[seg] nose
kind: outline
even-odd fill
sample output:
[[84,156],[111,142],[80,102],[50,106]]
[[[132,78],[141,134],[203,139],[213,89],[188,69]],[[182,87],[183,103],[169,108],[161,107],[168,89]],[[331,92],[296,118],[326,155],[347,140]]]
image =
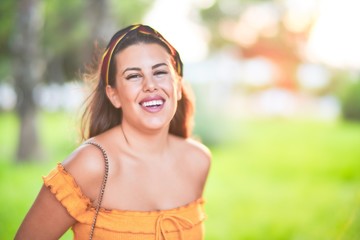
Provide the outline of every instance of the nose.
[[144,78],[143,87],[143,91],[146,92],[152,92],[156,90],[157,90],[157,86],[156,82],[153,78],[152,76],[149,76]]

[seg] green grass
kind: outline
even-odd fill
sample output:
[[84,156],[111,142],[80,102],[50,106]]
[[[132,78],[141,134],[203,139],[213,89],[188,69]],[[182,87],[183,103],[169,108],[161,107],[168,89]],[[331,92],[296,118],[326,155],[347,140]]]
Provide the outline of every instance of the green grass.
[[213,149],[214,159],[206,194],[208,199],[207,210],[209,217],[207,224],[207,239],[356,239],[360,239],[360,125],[353,124],[337,123],[292,122],[278,120],[261,122],[239,123],[236,138],[231,142],[219,148]]
[[[40,141],[44,147],[42,153],[44,158],[38,163],[33,163],[35,162],[15,164],[16,146],[18,136],[19,124],[14,114],[8,113],[1,113],[0,117],[0,190],[1,194],[0,201],[0,239],[13,239],[17,229],[33,202],[42,184],[42,176],[46,175],[55,165],[58,162],[62,161],[72,150],[75,146],[76,139],[76,132],[74,129],[74,117],[70,115],[55,113],[43,113],[39,116],[38,123],[38,127],[40,131]],[[63,239],[71,239],[69,232]]]
[[[213,162],[205,193],[207,218],[206,225],[206,240],[224,239],[235,240],[269,239],[320,240],[324,239],[347,240],[360,239],[360,124],[339,122],[333,123],[312,122],[308,121],[258,120],[259,121],[236,122],[233,126],[227,142],[211,148],[213,155]],[[39,118],[39,126],[41,126],[41,138],[48,161],[16,165],[13,160],[16,147],[18,122],[12,114],[0,114],[0,192],[0,239],[12,239],[25,214],[31,205],[42,183],[41,176],[46,175],[56,162],[63,160],[75,146],[76,135],[74,119],[71,115],[42,113]],[[71,233],[67,233],[62,239],[71,239]]]

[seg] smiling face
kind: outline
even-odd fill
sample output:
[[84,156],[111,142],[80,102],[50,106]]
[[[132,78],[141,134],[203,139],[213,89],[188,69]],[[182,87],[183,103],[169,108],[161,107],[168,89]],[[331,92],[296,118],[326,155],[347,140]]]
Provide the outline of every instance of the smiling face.
[[113,105],[117,108],[122,108],[123,116],[122,123],[130,124],[137,128],[154,129],[168,128],[171,120],[176,112],[177,102],[181,97],[181,85],[180,78],[176,72],[172,64],[172,59],[169,53],[161,46],[157,44],[149,44],[141,43],[129,46],[114,56],[116,63],[116,83],[113,87],[107,86],[107,94]]

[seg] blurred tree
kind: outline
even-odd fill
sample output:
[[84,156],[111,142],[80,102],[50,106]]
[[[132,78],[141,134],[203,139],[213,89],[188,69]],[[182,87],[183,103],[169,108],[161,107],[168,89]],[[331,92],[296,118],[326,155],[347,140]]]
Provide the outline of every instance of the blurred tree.
[[[305,41],[307,32],[292,32],[287,29],[282,21],[274,20],[275,25],[267,29],[269,34],[264,34],[259,30],[254,31],[252,35],[246,36],[247,30],[242,30],[242,32],[232,36],[225,31],[235,31],[240,28],[240,24],[246,22],[241,26],[246,26],[250,29],[255,29],[254,25],[246,25],[249,19],[242,19],[242,16],[249,16],[249,10],[258,7],[257,15],[262,12],[258,9],[271,9],[280,15],[280,20],[283,12],[279,10],[280,2],[268,0],[225,0],[223,1],[217,0],[213,6],[202,11],[202,17],[206,23],[208,23],[212,33],[211,47],[215,50],[221,49],[225,46],[230,45],[235,46],[235,50],[242,59],[251,59],[259,57],[265,58],[271,62],[277,70],[277,74],[271,86],[261,86],[260,89],[272,87],[284,88],[290,90],[298,90],[298,84],[295,77],[297,68],[302,58],[299,49]],[[251,90],[259,91],[258,86],[247,86],[247,90]],[[255,38],[248,42],[240,41],[249,37]],[[251,11],[254,20],[256,11]]]
[[75,0],[66,3],[59,1],[49,1],[46,5],[43,43],[47,65],[45,76],[45,82],[56,82],[61,84],[65,81],[73,80],[76,77],[75,74],[81,67],[84,62],[91,58],[93,50],[92,39],[96,40],[100,34],[100,30],[104,25],[104,20],[108,7],[108,0],[91,0],[87,1],[81,0]]
[[[45,82],[53,82],[62,83],[67,80],[73,79],[73,74],[77,66],[76,64],[79,57],[79,50],[75,47],[78,47],[80,41],[84,41],[87,35],[86,26],[86,20],[84,14],[85,4],[86,2],[82,0],[75,0],[66,2],[54,0],[55,1],[46,1],[45,8],[45,19],[42,43],[43,43],[44,55],[47,65],[44,78]],[[73,57],[68,57],[69,54]]]
[[[108,40],[115,31],[129,24],[140,22],[142,17],[152,2],[148,0],[120,1],[110,0],[83,0],[65,1],[55,0],[51,1],[31,0],[22,0],[16,1],[2,0],[0,7],[1,13],[0,18],[2,23],[0,27],[0,42],[5,48],[1,48],[0,67],[1,80],[12,79],[7,77],[13,75],[15,88],[18,100],[16,110],[20,120],[20,132],[17,155],[17,160],[22,161],[32,159],[40,159],[40,147],[37,132],[36,117],[37,107],[33,97],[33,88],[42,82],[62,82],[75,79],[77,74],[84,64],[91,62],[94,51],[93,41],[100,41],[100,47],[105,47],[103,39]],[[7,69],[11,62],[13,67],[11,72]]]
[[128,25],[141,22],[142,18],[152,5],[155,1],[153,0],[142,0],[126,1],[110,0],[112,8],[109,14],[113,15],[114,17],[115,22],[117,23],[116,30],[118,30]]
[[351,81],[347,86],[342,95],[341,101],[342,105],[342,113],[345,120],[355,121],[360,122],[360,78]]
[[8,0],[2,0],[0,4],[0,47],[0,83],[6,80],[10,74],[11,65],[9,60],[11,55],[11,51],[8,45],[9,41],[10,43],[11,34],[14,24],[15,9],[16,1]]
[[[43,11],[43,18],[44,24],[39,39],[41,46],[43,59],[45,60],[44,77],[44,82],[56,82],[60,83],[66,81],[76,78],[76,74],[82,67],[84,63],[91,61],[94,48],[94,41],[98,42],[100,47],[104,47],[105,43],[112,35],[116,31],[127,25],[140,22],[142,18],[154,1],[150,0],[116,1],[118,0],[77,0],[69,1],[54,0],[50,1],[42,1]],[[17,6],[19,2],[10,0],[1,0],[0,7],[0,47],[0,81],[7,81],[11,80],[11,63],[12,53],[10,46],[13,40],[16,31],[15,24],[15,19],[18,10]]]
[[44,36],[43,40],[47,62],[47,66],[45,74],[45,81],[50,82],[60,82],[71,80],[77,77],[76,73],[83,70],[84,65],[93,61],[94,50],[99,50],[94,48],[96,43],[100,49],[105,47],[106,41],[118,30],[126,25],[141,21],[142,17],[153,1],[146,0],[123,1],[109,0],[91,0],[87,1],[81,0],[74,0],[65,3],[59,0],[46,1]]
[[18,0],[17,11],[15,26],[14,40],[12,44],[13,62],[13,73],[15,81],[15,87],[18,98],[16,109],[20,120],[20,132],[17,155],[17,159],[20,161],[27,159],[35,159],[39,158],[40,149],[36,121],[36,114],[37,108],[33,96],[33,89],[38,82],[41,81],[43,70],[43,63],[41,53],[41,45],[40,45],[43,22],[43,9],[41,0]]
[[254,3],[261,2],[268,2],[271,0],[215,0],[215,3],[211,7],[207,8],[201,10],[200,13],[204,23],[209,29],[212,32],[210,46],[212,49],[216,50],[222,47],[230,41],[224,39],[224,38],[220,31],[220,23],[224,20],[228,19],[237,20],[247,6]]
[[256,43],[249,47],[244,47],[241,49],[243,58],[252,58],[260,56],[264,57],[272,61],[273,64],[277,67],[278,71],[277,76],[274,84],[276,87],[283,88],[291,90],[295,90],[298,88],[295,76],[296,70],[298,66],[301,61],[301,59],[297,51],[296,52],[299,37],[295,34],[293,34],[286,30],[283,25],[280,25],[278,34],[272,38],[268,38],[260,37],[256,42]]

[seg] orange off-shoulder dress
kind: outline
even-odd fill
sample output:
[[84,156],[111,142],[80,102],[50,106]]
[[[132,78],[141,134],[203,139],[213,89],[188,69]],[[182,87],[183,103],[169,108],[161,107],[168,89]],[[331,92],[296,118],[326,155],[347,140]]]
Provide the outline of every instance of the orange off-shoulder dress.
[[[204,200],[201,198],[184,206],[168,210],[152,211],[137,211],[100,209],[97,219],[93,239],[120,240],[200,240],[204,239],[204,222],[205,218],[204,207]],[[89,239],[91,228],[96,210],[91,204],[90,199],[86,197],[76,183],[75,179],[67,172],[61,164],[58,164],[56,168],[51,171],[48,176],[43,177],[44,183],[51,191],[62,205],[66,208],[68,212],[77,222],[71,227],[74,234],[74,239],[79,240]]]

